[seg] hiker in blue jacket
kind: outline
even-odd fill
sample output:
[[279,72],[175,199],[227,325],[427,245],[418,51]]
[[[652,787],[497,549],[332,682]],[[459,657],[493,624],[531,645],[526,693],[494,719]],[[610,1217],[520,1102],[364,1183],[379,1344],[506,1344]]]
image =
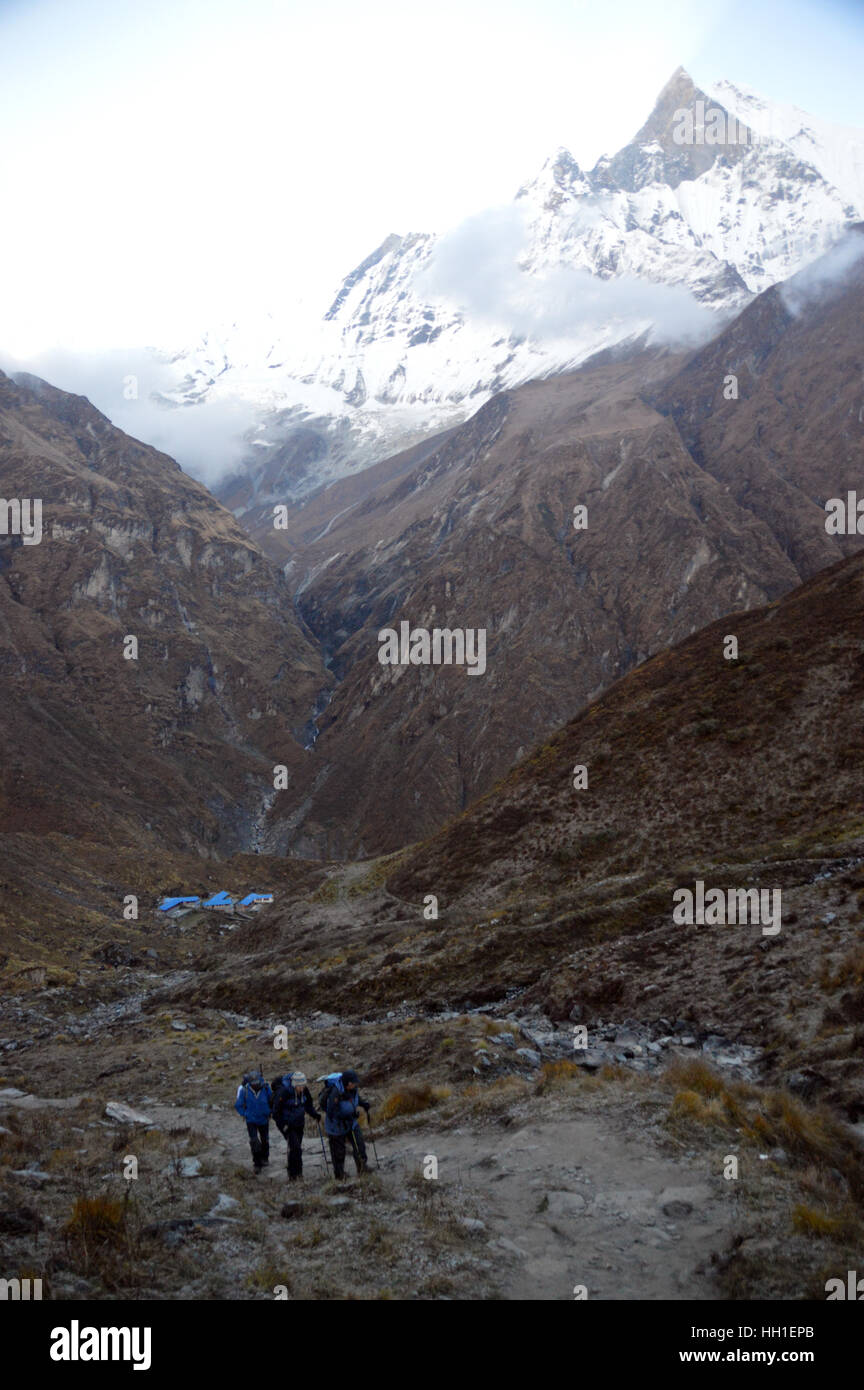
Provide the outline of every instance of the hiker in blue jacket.
[[317,1121],[321,1119],[321,1112],[315,1108],[305,1075],[300,1071],[284,1075],[274,1090],[272,1110],[273,1119],[287,1143],[287,1163],[289,1182],[302,1177],[302,1148],[306,1113]]
[[367,1154],[363,1137],[359,1125],[358,1111],[360,1107],[364,1108],[368,1118],[370,1107],[368,1102],[359,1098],[359,1079],[355,1070],[347,1069],[333,1079],[328,1088],[325,1125],[333,1162],[334,1176],[338,1179],[344,1178],[346,1143],[350,1139],[355,1164],[358,1174],[368,1171]]
[[258,1174],[269,1162],[269,1123],[271,1114],[272,1092],[262,1074],[246,1073],[239,1087],[234,1104],[235,1111],[246,1121],[254,1171]]

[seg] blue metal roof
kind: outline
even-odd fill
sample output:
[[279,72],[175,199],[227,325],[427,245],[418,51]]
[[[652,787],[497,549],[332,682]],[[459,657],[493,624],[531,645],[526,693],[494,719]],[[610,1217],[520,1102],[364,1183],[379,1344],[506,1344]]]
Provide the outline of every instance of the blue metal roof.
[[166,898],[159,906],[158,910],[163,911],[167,911],[176,906],[183,903],[196,903],[200,900],[198,896],[190,896],[186,897],[174,897]]
[[274,894],[268,893],[251,892],[241,900],[240,905],[245,906],[250,905],[256,901],[265,900],[272,900]]
[[233,901],[227,892],[223,891],[215,894],[203,904],[204,907],[213,906],[226,906],[233,905]]

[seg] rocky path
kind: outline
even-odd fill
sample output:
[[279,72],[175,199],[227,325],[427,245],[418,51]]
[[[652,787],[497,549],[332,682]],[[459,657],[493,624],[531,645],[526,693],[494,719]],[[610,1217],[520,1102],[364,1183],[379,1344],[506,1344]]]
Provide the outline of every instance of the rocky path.
[[[481,1233],[503,1297],[509,1300],[571,1300],[577,1285],[585,1285],[589,1299],[648,1300],[669,1298],[698,1300],[716,1298],[707,1269],[711,1254],[725,1244],[733,1217],[731,1185],[708,1173],[703,1159],[674,1160],[660,1154],[650,1139],[625,1132],[623,1119],[600,1114],[537,1120],[511,1132],[496,1125],[377,1138],[384,1183],[420,1170],[428,1155],[438,1158],[438,1182],[460,1189],[485,1225]],[[148,1112],[160,1126],[189,1125],[209,1140],[198,1152],[219,1164],[250,1165],[245,1128],[232,1114],[149,1105]],[[271,1166],[256,1180],[266,1192],[285,1187],[284,1141],[271,1127]],[[306,1191],[317,1189],[324,1173],[320,1144],[315,1128],[306,1131]]]
[[532,1124],[512,1133],[496,1130],[458,1131],[437,1137],[432,1145],[414,1139],[401,1145],[396,1155],[404,1162],[420,1163],[425,1153],[437,1151],[440,1180],[461,1182],[482,1210],[492,1249],[503,1258],[502,1291],[507,1299],[573,1299],[575,1285],[585,1285],[589,1298],[616,1299],[713,1298],[708,1276],[697,1270],[723,1242],[732,1214],[722,1180],[711,1180],[700,1163],[683,1163],[660,1156],[646,1140],[627,1137],[595,1116]]

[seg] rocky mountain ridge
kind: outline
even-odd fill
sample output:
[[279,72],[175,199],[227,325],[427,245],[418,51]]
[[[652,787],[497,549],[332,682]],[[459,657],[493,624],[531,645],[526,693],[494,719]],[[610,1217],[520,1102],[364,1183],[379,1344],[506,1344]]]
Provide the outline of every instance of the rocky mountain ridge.
[[[499,394],[457,430],[333,486],[291,511],[284,530],[261,529],[259,542],[283,563],[298,609],[323,647],[332,697],[315,722],[318,735],[297,784],[275,803],[267,844],[279,852],[343,857],[386,852],[427,834],[486,790],[539,741],[625,672],[724,613],[773,601],[862,543],[860,534],[829,534],[825,503],[858,487],[864,450],[864,362],[859,325],[864,309],[864,237],[854,232],[804,276],[762,293],[709,344],[688,356],[653,350],[601,357],[576,370]],[[455,666],[381,666],[379,632],[405,622],[412,627],[486,630],[487,672],[476,680]],[[587,525],[576,530],[574,508],[585,506]]]
[[104,901],[105,877],[116,886],[118,915],[147,865],[252,847],[273,791],[273,765],[302,763],[308,716],[325,675],[315,645],[296,618],[284,579],[219,503],[172,460],[120,432],[83,397],[70,396],[35,378],[0,377],[0,454],[5,500],[36,499],[41,507],[41,539],[31,545],[20,532],[0,535],[0,635],[3,708],[0,826],[5,836],[4,884],[10,917],[61,919],[92,902],[84,865],[90,862]]

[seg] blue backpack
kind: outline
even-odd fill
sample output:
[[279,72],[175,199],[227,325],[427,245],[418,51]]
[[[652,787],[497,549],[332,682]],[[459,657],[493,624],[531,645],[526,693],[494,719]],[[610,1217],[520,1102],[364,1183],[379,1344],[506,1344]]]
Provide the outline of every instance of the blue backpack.
[[340,1082],[342,1073],[338,1071],[318,1078],[324,1085],[318,1097],[318,1108],[326,1114],[328,1103],[332,1089]]

